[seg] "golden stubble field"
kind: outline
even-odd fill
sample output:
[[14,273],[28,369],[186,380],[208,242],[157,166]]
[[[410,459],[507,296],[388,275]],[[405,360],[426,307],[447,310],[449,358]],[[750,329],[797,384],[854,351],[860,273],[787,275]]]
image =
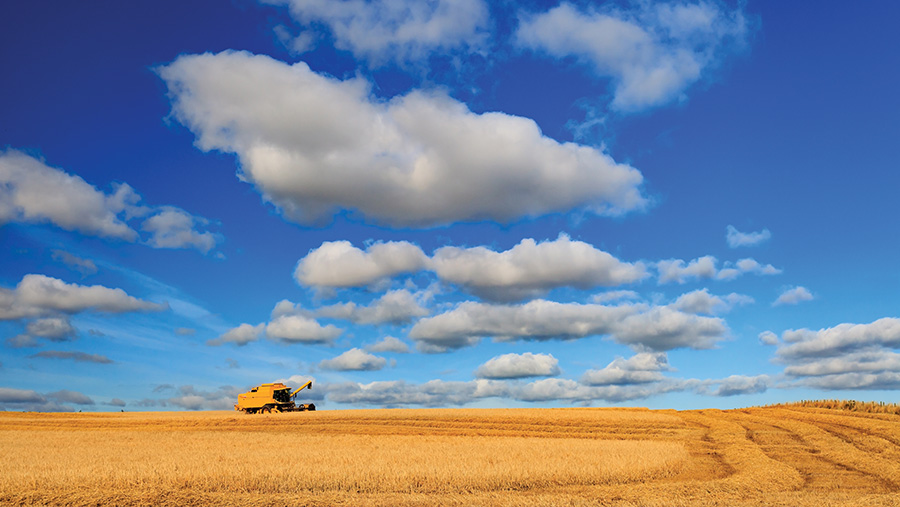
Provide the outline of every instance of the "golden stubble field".
[[643,409],[506,409],[364,410],[248,415],[233,412],[65,414],[0,413],[0,505],[242,505],[265,506],[300,505],[491,505],[530,506],[811,505],[900,505],[900,416],[803,407],[783,407],[734,410],[654,411]]

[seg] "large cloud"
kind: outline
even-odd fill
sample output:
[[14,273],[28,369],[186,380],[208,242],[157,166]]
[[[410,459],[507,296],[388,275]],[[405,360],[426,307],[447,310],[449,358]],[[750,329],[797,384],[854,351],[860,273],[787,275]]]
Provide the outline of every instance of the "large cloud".
[[543,377],[559,375],[560,371],[557,359],[549,354],[537,354],[529,353],[517,354],[511,353],[494,357],[478,367],[474,374],[479,378],[500,379],[509,379],[531,377]]
[[883,318],[868,324],[854,324],[846,323],[816,331],[807,329],[791,330],[783,332],[776,354],[776,361],[786,364],[785,374],[802,385],[828,390],[891,389],[900,389],[900,355],[894,351],[900,348],[900,318]]
[[648,275],[643,263],[627,263],[585,242],[572,240],[562,233],[557,239],[539,242],[527,237],[509,250],[498,252],[482,246],[463,248],[450,246],[438,248],[430,258],[416,245],[405,241],[369,244],[364,250],[355,247],[348,241],[325,242],[298,261],[294,276],[299,284],[319,288],[340,288],[370,285],[397,275],[414,273],[425,270],[433,271],[443,282],[454,284],[485,299],[497,301],[515,301],[539,295],[552,289],[566,286],[585,289],[601,286],[612,286],[636,282]]
[[420,384],[409,384],[403,381],[381,381],[364,384],[352,382],[333,384],[324,387],[327,392],[327,398],[334,402],[359,405],[392,406],[418,405],[435,407],[451,405],[463,405],[484,398],[509,395],[509,387],[501,381],[481,379],[469,382],[433,380]]
[[695,315],[682,312],[666,306],[652,308],[647,311],[627,316],[616,328],[613,337],[617,342],[631,345],[640,348],[648,348],[655,351],[666,351],[678,348],[708,349],[728,335],[728,327],[722,319]]
[[728,334],[728,328],[721,319],[687,314],[668,307],[647,307],[643,305],[606,306],[597,304],[560,303],[544,300],[535,300],[521,305],[500,305],[471,302],[464,302],[448,312],[419,320],[410,331],[409,336],[416,341],[419,349],[426,352],[443,352],[476,344],[482,337],[493,337],[499,340],[566,340],[595,335],[607,335],[617,342],[658,351],[665,351],[680,347],[709,348]]
[[498,305],[473,302],[464,302],[448,312],[419,320],[410,331],[409,336],[416,341],[419,349],[428,352],[438,352],[473,345],[485,336],[505,340],[520,338],[540,340],[581,338],[586,336],[608,334],[623,317],[636,312],[631,306],[612,307],[597,305],[566,304],[543,300],[535,300],[522,305]]
[[486,299],[505,301],[522,299],[542,293],[553,288],[568,286],[585,289],[601,286],[613,286],[635,282],[647,275],[642,263],[634,264],[623,262],[585,242],[572,240],[562,233],[556,240],[540,242],[527,238],[509,250],[498,252],[482,247],[465,248],[445,247],[437,249],[433,256],[433,268],[442,281],[454,283],[475,294]]
[[547,378],[524,384],[516,381],[481,379],[466,382],[434,380],[420,384],[412,384],[401,381],[383,381],[366,384],[348,382],[323,386],[327,393],[327,399],[339,403],[380,406],[434,406],[463,405],[487,398],[500,398],[528,402],[551,402],[558,401],[588,403],[600,401],[619,402],[644,398],[668,392],[688,390],[700,386],[700,381],[670,379],[652,384],[628,385],[588,386],[569,379]]
[[[127,183],[114,185],[112,193],[106,194],[76,175],[48,166],[42,161],[16,150],[0,151],[0,225],[7,222],[41,223],[48,222],[66,230],[77,231],[84,234],[133,242],[141,239],[139,234],[128,222],[138,218],[142,220],[141,230],[151,233],[144,243],[156,248],[195,248],[205,253],[215,246],[221,237],[210,232],[200,232],[197,228],[209,223],[206,219],[194,216],[174,206],[160,206],[154,207],[139,205],[140,197]],[[81,259],[63,256],[63,260],[68,263],[68,259]]]
[[[67,283],[58,279],[38,274],[29,274],[24,276],[14,290],[0,288],[0,320],[14,320],[42,316],[59,312],[71,314],[89,310],[101,312],[116,313],[143,311],[158,311],[166,309],[166,305],[157,304],[130,296],[121,289],[108,288],[100,285],[87,286]],[[33,325],[35,332],[42,331],[36,336],[54,337],[58,338],[64,330],[66,335],[69,330],[62,321],[36,321]]]
[[612,8],[593,8],[583,11],[565,2],[544,13],[522,16],[515,40],[520,47],[541,52],[560,59],[573,56],[590,65],[597,75],[611,78],[613,93],[612,108],[624,112],[641,110],[681,99],[689,86],[701,79],[703,73],[715,64],[722,54],[734,47],[742,45],[747,34],[747,25],[741,10],[728,11],[711,2],[687,3],[638,3],[636,9],[623,11]]
[[87,234],[133,241],[137,240],[137,233],[127,225],[119,215],[124,209],[121,197],[131,191],[130,187],[120,185],[112,195],[105,194],[79,177],[48,166],[41,161],[16,150],[0,151],[0,222],[50,222],[66,230],[74,230]]
[[359,212],[370,220],[395,226],[426,226],[487,219],[508,222],[523,217],[582,208],[595,213],[620,214],[645,206],[640,187],[643,178],[635,168],[615,162],[608,154],[591,147],[559,142],[542,135],[534,120],[495,112],[478,114],[443,93],[414,91],[386,102],[371,97],[368,83],[359,78],[341,81],[315,73],[303,62],[291,65],[251,53],[228,51],[217,54],[186,55],[157,70],[168,86],[174,116],[197,136],[197,147],[237,154],[244,179],[251,183],[289,219],[301,223],[321,222],[341,209]]
[[900,348],[900,319],[894,318],[883,318],[868,324],[856,324],[844,323],[836,326],[815,331],[807,329],[789,330],[782,333],[782,340],[786,343],[778,349],[777,354],[780,358],[787,360],[809,358],[835,357],[851,352],[875,348]]
[[[488,9],[483,0],[440,0],[425,2],[399,2],[388,0],[263,0],[268,3],[288,5],[293,18],[310,28],[323,25],[329,28],[336,48],[350,51],[358,58],[366,59],[375,65],[388,61],[404,62],[424,59],[435,52],[449,52],[459,48],[478,49],[487,38]],[[299,52],[309,48],[312,42],[308,36],[300,36],[290,46]]]

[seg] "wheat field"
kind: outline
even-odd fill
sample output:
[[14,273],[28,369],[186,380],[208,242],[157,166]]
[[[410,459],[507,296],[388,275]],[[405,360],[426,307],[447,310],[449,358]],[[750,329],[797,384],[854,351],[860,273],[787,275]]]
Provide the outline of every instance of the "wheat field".
[[824,408],[812,404],[729,410],[684,411],[633,409],[507,409],[358,410],[252,415],[231,412],[47,414],[39,413],[0,413],[0,505],[138,506],[225,505],[279,506],[286,505],[496,505],[525,506],[816,505],[900,505],[900,415]]

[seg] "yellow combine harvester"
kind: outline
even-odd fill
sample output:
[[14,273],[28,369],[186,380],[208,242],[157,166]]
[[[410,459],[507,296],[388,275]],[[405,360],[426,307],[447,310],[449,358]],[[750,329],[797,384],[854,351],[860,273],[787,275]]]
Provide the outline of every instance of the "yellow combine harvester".
[[293,400],[299,391],[305,388],[311,389],[312,381],[308,382],[292,392],[290,388],[281,383],[266,383],[254,388],[249,391],[238,396],[238,403],[233,407],[237,411],[242,411],[249,414],[254,414],[260,412],[267,412],[316,411],[315,404],[295,404]]

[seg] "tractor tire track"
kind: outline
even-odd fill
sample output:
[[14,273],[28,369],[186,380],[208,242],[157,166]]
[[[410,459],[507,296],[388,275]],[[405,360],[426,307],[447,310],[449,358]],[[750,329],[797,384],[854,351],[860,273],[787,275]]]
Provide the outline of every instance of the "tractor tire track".
[[[802,491],[853,491],[859,493],[885,493],[897,490],[896,484],[881,475],[872,472],[870,466],[863,468],[834,457],[833,453],[825,453],[826,448],[821,447],[782,422],[777,423],[773,422],[774,417],[761,417],[741,414],[740,424],[747,429],[748,438],[759,446],[766,455],[777,461],[787,464],[798,471],[803,479]],[[824,432],[832,438],[856,447],[852,439],[833,436],[817,424],[805,422],[799,424],[807,424]]]

